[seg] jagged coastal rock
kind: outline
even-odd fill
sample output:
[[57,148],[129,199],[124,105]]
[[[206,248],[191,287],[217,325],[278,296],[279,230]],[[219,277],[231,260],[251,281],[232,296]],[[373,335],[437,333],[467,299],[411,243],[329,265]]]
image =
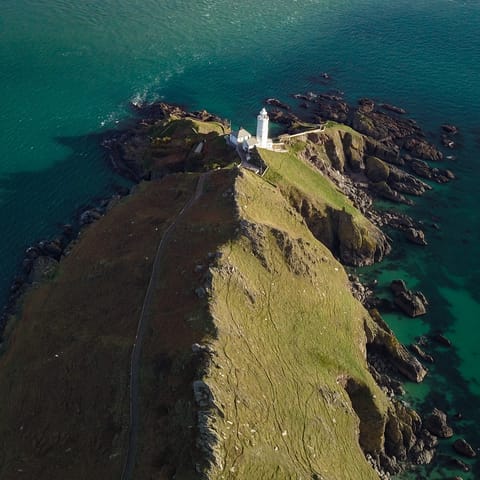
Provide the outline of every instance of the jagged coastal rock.
[[407,288],[404,281],[400,280],[395,280],[391,282],[390,287],[394,295],[394,302],[396,306],[410,317],[415,317],[426,314],[427,310],[428,302],[423,293],[421,292],[413,292]]
[[425,426],[429,432],[438,437],[443,438],[449,438],[453,436],[453,430],[447,423],[447,415],[442,410],[434,409],[432,413],[426,418],[425,422]]
[[465,457],[469,458],[473,458],[477,455],[475,451],[472,447],[465,439],[461,438],[460,438],[456,440],[455,441],[452,445],[455,451]]

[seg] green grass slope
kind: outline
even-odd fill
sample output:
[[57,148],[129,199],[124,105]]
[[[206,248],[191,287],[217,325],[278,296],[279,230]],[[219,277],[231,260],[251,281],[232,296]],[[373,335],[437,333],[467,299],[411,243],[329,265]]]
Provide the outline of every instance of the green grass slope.
[[368,464],[359,445],[360,423],[345,388],[351,382],[362,386],[367,407],[364,412],[372,415],[372,422],[380,422],[388,404],[368,372],[366,364],[364,323],[367,313],[351,295],[345,271],[322,243],[315,239],[302,218],[290,205],[278,188],[247,171],[237,177],[235,188],[240,225],[239,236],[223,247],[221,260],[213,271],[211,311],[219,335],[212,345],[216,353],[205,380],[212,390],[215,406],[209,424],[219,442],[213,447],[216,463],[209,472],[209,479],[224,479],[375,479],[377,475]]
[[301,213],[310,229],[317,239],[321,240],[343,263],[356,266],[371,264],[382,259],[390,248],[384,234],[358,211],[347,197],[337,189],[329,179],[318,171],[313,165],[301,158],[301,152],[305,145],[302,141],[291,146],[289,153],[281,153],[260,149],[260,154],[267,167],[264,178],[271,183],[279,187],[284,196],[295,209]]

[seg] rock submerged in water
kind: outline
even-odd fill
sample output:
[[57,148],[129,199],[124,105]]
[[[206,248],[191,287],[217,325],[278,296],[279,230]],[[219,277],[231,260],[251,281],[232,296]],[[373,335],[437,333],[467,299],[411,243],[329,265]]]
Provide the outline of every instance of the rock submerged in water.
[[426,298],[422,292],[413,292],[407,288],[405,282],[402,280],[395,280],[391,282],[390,287],[394,295],[394,304],[401,310],[409,316],[413,318],[422,315],[426,314],[427,310],[428,302]]
[[458,438],[452,445],[454,450],[461,455],[468,458],[472,458],[476,457],[476,452],[468,442],[462,438]]
[[443,130],[448,133],[454,135],[458,133],[458,127],[454,126],[456,125],[448,124],[444,124],[442,125],[441,126],[442,130]]
[[[466,473],[470,471],[470,467],[466,463],[459,459],[455,458],[451,458],[448,463],[448,466],[452,469],[460,470]],[[453,477],[453,479],[451,480],[463,480],[462,477]]]
[[433,341],[434,340],[438,343],[446,347],[451,347],[452,345],[451,341],[442,334],[440,333],[438,333],[432,336]]
[[432,413],[425,421],[425,426],[428,431],[432,434],[438,437],[443,438],[448,438],[452,437],[454,433],[452,428],[447,424],[447,417],[446,413],[440,410],[435,408]]
[[385,103],[381,103],[379,106],[383,109],[395,113],[400,114],[402,115],[407,113],[406,110],[402,108],[391,104]]

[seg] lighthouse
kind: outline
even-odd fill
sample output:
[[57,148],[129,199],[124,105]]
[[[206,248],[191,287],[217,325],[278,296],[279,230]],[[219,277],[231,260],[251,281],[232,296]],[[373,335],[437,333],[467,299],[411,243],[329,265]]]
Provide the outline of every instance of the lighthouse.
[[266,109],[263,107],[257,117],[257,134],[256,132],[257,145],[261,148],[269,148],[269,141],[268,136],[269,122],[269,118]]

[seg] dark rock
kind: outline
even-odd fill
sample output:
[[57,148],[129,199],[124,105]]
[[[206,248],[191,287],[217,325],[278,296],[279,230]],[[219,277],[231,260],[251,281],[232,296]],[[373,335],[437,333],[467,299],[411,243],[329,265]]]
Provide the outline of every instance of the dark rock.
[[376,325],[376,331],[370,331],[366,326],[367,342],[367,347],[371,350],[378,350],[382,352],[385,359],[387,359],[399,372],[410,380],[418,383],[422,381],[428,372],[423,365],[395,338],[392,332],[380,315],[377,310],[373,309],[368,312]]
[[383,471],[387,472],[392,475],[396,475],[402,471],[402,469],[398,463],[396,458],[394,457],[389,456],[382,452],[379,456],[379,460],[378,462],[380,465]]
[[366,98],[362,98],[358,100],[359,107],[359,111],[363,113],[369,113],[373,111],[375,107],[375,103],[373,100]]
[[431,449],[432,449],[437,447],[439,443],[438,438],[437,436],[433,435],[425,428],[423,428],[421,434],[421,438],[426,448]]
[[438,333],[432,336],[432,339],[436,341],[438,343],[442,345],[447,347],[451,347],[452,345],[451,341],[442,334]]
[[276,98],[267,98],[264,103],[280,108],[287,110],[291,110],[290,106],[282,102]]
[[446,147],[451,149],[455,148],[456,145],[454,141],[446,135],[442,135],[441,139],[442,145]]
[[200,299],[204,299],[207,295],[206,289],[203,287],[199,287],[195,289],[195,292],[196,296]]
[[404,160],[400,156],[400,150],[398,146],[393,143],[380,142],[372,138],[368,137],[364,139],[366,147],[365,152],[368,155],[373,156],[392,164],[401,166],[404,165]]
[[458,127],[454,126],[456,125],[446,124],[442,124],[444,125],[441,125],[442,130],[443,130],[448,133],[454,135],[458,133]]
[[427,244],[426,240],[425,239],[425,235],[423,231],[419,229],[409,228],[406,232],[406,237],[409,242],[419,245],[426,246]]
[[411,169],[414,173],[422,178],[428,179],[432,179],[434,175],[433,174],[432,170],[426,162],[421,160],[412,160],[409,164]]
[[379,105],[382,109],[393,112],[399,114],[405,114],[407,113],[405,109],[386,103],[383,103]]
[[40,242],[38,245],[43,255],[49,256],[57,260],[59,260],[63,252],[61,241],[57,239],[49,242]]
[[453,429],[447,425],[447,415],[442,411],[435,408],[432,413],[425,421],[425,426],[428,431],[432,434],[438,437],[443,438],[449,438],[453,436]]
[[383,182],[372,183],[370,186],[371,191],[378,196],[386,199],[396,203],[403,203],[409,205],[413,205],[413,202],[405,197],[405,196],[392,189],[386,182],[382,181]]
[[343,101],[343,96],[342,92],[336,92],[334,93],[321,93],[317,96],[320,98],[329,100],[337,102]]
[[431,190],[431,188],[428,184],[424,182],[412,175],[395,166],[391,166],[388,181],[391,187],[398,191],[412,195],[420,196],[424,194],[426,190]]
[[403,280],[393,280],[390,285],[390,288],[394,294],[395,295],[408,292],[407,286]]
[[26,258],[33,260],[35,260],[40,254],[39,249],[36,247],[30,247],[25,251]]
[[349,105],[345,101],[341,100],[337,100],[329,99],[322,97],[318,97],[315,102],[316,106],[316,110],[318,114],[322,120],[332,120],[337,122],[346,123],[348,119],[350,110]]
[[25,258],[22,263],[22,272],[28,276],[33,266],[33,260],[29,258]]
[[428,304],[424,295],[420,292],[413,292],[407,289],[405,283],[400,280],[393,280],[390,287],[394,295],[394,302],[396,306],[400,308],[403,312],[412,317],[415,317],[426,313],[426,307]]
[[418,450],[417,450],[412,454],[410,456],[412,463],[419,465],[427,465],[431,463],[435,455],[435,450],[424,449],[420,449]]
[[434,363],[434,358],[430,355],[425,352],[416,344],[411,344],[410,346],[409,344],[409,349],[420,358],[425,361],[429,363]]
[[210,388],[204,381],[198,380],[193,382],[193,388],[195,400],[198,407],[202,409],[207,409],[213,406],[214,402],[213,396]]
[[[453,469],[460,470],[464,472],[469,472],[470,468],[466,463],[459,459],[455,458],[451,458],[449,461],[448,465]],[[454,477],[457,478],[459,477]]]
[[92,223],[100,218],[102,215],[101,211],[95,208],[87,210],[80,215],[79,222],[81,226],[84,226],[88,224]]
[[422,315],[426,314],[426,310],[425,306],[421,300],[417,295],[409,293],[401,293],[395,297],[394,302],[397,307],[409,316],[413,318]]
[[450,180],[452,180],[456,178],[455,174],[450,170],[447,169],[442,171],[442,174]]
[[443,158],[443,154],[433,145],[423,140],[416,138],[409,138],[403,143],[403,148],[410,152],[412,155],[421,159],[433,161],[441,161]]
[[391,116],[383,112],[377,111],[366,111],[360,106],[351,116],[350,125],[359,132],[370,136],[375,139],[384,142],[390,142],[402,144],[405,138],[411,137],[420,139],[423,135],[419,127],[413,121]]
[[452,445],[454,450],[461,455],[466,457],[468,458],[472,458],[476,457],[476,453],[475,451],[467,441],[462,438],[458,438]]
[[290,112],[281,110],[273,110],[269,113],[269,117],[272,122],[284,125],[289,129],[300,121],[298,117],[294,114]]
[[71,240],[74,236],[75,233],[72,225],[70,224],[66,224],[62,226],[63,235],[69,240]]

